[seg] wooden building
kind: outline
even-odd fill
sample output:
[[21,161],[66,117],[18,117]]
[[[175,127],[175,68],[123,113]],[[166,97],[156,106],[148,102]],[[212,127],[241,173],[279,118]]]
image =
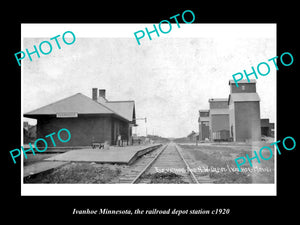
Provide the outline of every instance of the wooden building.
[[205,141],[205,140],[210,138],[209,133],[210,135],[210,130],[209,125],[210,127],[210,121],[209,110],[199,110],[199,117],[198,121],[199,125],[199,140],[201,141]]
[[[61,128],[65,128],[69,130],[71,134],[71,141],[64,143],[60,142],[55,135],[53,136],[57,147],[64,146],[89,146],[93,142],[107,142],[111,145],[115,145],[117,141],[117,137],[120,133],[123,140],[131,144],[132,136],[132,128],[135,124],[135,106],[134,101],[108,101],[105,95],[106,91],[100,88],[98,96],[98,88],[92,88],[92,98],[86,96],[80,93],[71,96],[29,112],[24,114],[25,117],[37,119],[37,138],[45,138],[45,136],[55,132],[57,133]],[[51,141],[49,140],[47,145],[53,146]]]
[[261,135],[264,136],[270,137],[274,137],[274,123],[270,123],[268,118],[263,118],[265,119],[261,119]]
[[229,107],[229,114],[230,134],[234,141],[261,141],[260,106],[260,99],[256,91],[256,80],[250,80],[250,83],[246,80],[239,81],[239,87],[236,87],[235,81],[231,80],[229,82],[230,89],[230,93],[228,101]]
[[[228,132],[229,134],[229,116],[228,99],[226,98],[213,98],[209,99],[209,109],[210,129],[210,140],[214,141],[218,139],[219,135],[217,135],[221,132],[223,133],[221,134]],[[228,139],[229,137],[228,138],[224,138],[224,139]]]

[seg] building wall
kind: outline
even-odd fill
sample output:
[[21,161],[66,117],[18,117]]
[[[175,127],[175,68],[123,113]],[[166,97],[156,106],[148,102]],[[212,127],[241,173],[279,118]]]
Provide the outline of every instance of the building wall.
[[214,132],[222,130],[229,130],[229,114],[214,114],[216,115],[211,115],[211,132]]
[[[235,83],[232,83],[230,89],[231,87],[231,93],[253,93],[251,92],[255,93],[256,91],[256,84],[254,83],[238,83],[239,87],[237,87]],[[245,87],[242,87],[243,86]]]
[[[42,117],[38,119],[37,128],[37,137],[46,139],[49,147],[53,146],[52,142],[50,138],[46,138],[44,137],[54,132],[56,133],[53,137],[57,147],[68,146],[87,146],[91,145],[92,141],[97,141],[101,142],[108,141],[111,145],[113,140],[112,135],[112,124],[113,118],[108,116],[107,117],[91,116],[82,116],[80,114],[78,118],[66,118],[46,117]],[[71,138],[69,142],[63,143],[57,139],[57,132],[62,128],[65,128],[69,130],[71,134]],[[61,139],[67,139],[67,134],[64,130],[61,134]],[[37,142],[39,143],[44,144],[41,142]]]
[[203,121],[199,123],[199,136],[200,140],[206,140],[204,139],[209,138],[209,122],[207,121]]
[[201,117],[209,117],[209,112],[200,112],[199,115]]
[[112,145],[116,145],[117,143],[117,137],[120,133],[123,141],[124,140],[127,144],[127,140],[129,144],[130,142],[131,144],[132,129],[129,125],[129,124],[123,121],[121,121],[115,118],[113,118],[112,121],[112,130],[111,128],[112,135],[112,139],[111,143]]
[[228,104],[227,100],[223,100],[225,101],[210,101],[209,103],[210,111],[211,113],[211,109],[224,109],[228,108]]
[[236,134],[235,127],[235,119],[234,108],[234,104],[230,104],[229,107],[229,123],[230,137],[233,138],[234,142],[235,140],[235,132]]
[[261,119],[261,135],[264,136],[269,136],[273,135],[271,133],[271,128],[272,130],[271,126],[271,122],[270,124],[269,119]]
[[271,131],[270,127],[261,127],[261,135],[264,136],[271,136]]
[[261,140],[261,136],[260,115],[260,106],[258,101],[256,102],[235,102],[234,104],[235,122],[234,137],[234,141],[247,141],[245,140],[259,141]]
[[210,134],[209,135],[211,140],[213,137],[213,133],[222,130],[229,130],[229,114],[228,103],[228,99],[224,98],[225,99],[209,99],[210,122],[210,128],[209,126],[210,132],[209,130]]

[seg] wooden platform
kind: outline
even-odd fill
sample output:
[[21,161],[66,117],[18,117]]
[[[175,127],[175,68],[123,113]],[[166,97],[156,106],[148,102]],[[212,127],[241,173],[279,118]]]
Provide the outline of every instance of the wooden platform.
[[51,157],[44,160],[48,161],[58,161],[87,162],[106,163],[129,164],[133,163],[138,157],[151,151],[161,146],[160,144],[154,144],[150,145],[133,146],[117,147],[112,146],[108,149],[87,149],[73,150]]
[[53,162],[41,161],[43,162],[39,162],[31,164],[27,166],[24,166],[23,177],[25,177],[33,175],[40,173],[41,173],[57,168],[66,164],[70,162],[62,162],[64,161],[58,162]]
[[160,147],[162,144],[154,144],[150,145],[131,146],[121,147],[110,147],[110,149],[83,149],[71,150],[49,158],[45,159],[44,160],[24,167],[24,172],[23,177],[34,175],[46,172],[64,165],[70,162],[85,162],[106,163],[131,164],[138,158],[143,155]]

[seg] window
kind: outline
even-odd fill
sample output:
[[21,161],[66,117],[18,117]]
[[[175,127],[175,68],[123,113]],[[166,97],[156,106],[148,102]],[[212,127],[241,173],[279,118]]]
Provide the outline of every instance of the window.
[[245,86],[243,85],[241,86],[243,91],[245,90]]

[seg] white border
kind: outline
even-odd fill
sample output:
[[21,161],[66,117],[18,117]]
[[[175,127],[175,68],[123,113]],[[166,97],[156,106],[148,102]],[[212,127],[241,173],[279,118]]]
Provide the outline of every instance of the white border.
[[[275,151],[275,175],[274,184],[178,184],[138,184],[134,185],[128,184],[23,184],[23,166],[21,166],[21,195],[38,196],[50,196],[54,195],[61,196],[130,196],[155,196],[215,196],[277,196],[277,152]],[[95,37],[103,38],[108,37],[131,37],[132,41],[136,42],[133,33],[146,27],[150,28],[154,24],[21,24],[21,50],[23,50],[23,38],[28,37],[53,37],[60,34],[61,35],[67,31],[72,31],[78,37],[94,38]],[[257,37],[257,32],[259,32],[259,37],[276,37],[276,24],[180,24],[181,28],[179,29],[176,24],[172,24],[173,28],[171,32],[158,38],[191,37],[212,37],[221,31],[225,31],[223,38],[227,38],[225,34],[235,35],[238,37]],[[23,99],[21,96],[21,131],[23,130]],[[24,90],[23,85],[23,71],[21,66],[21,94]],[[23,132],[21,132],[21,144],[23,142]],[[21,154],[21,165],[23,165],[23,154]],[[275,117],[277,122],[277,111]],[[274,139],[277,140],[277,135]]]
[[52,196],[54,195],[61,196],[78,196],[76,195],[85,196],[225,196],[243,196],[247,195],[252,196],[274,196],[276,192],[276,186],[273,184],[22,184],[22,195]]

